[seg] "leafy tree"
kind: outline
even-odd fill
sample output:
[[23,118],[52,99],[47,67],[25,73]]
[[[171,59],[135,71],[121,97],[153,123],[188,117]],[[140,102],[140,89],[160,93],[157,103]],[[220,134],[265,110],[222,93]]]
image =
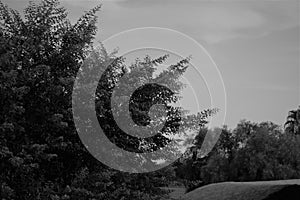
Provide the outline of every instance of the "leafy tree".
[[300,134],[300,105],[299,108],[297,110],[293,110],[289,111],[286,123],[285,124],[285,128],[286,132],[296,134]]
[[[170,167],[150,174],[127,174],[107,168],[93,158],[82,144],[75,129],[72,113],[72,91],[76,74],[88,55],[95,53],[97,58],[104,58],[105,62],[113,60],[112,71],[105,73],[111,78],[113,85],[124,72],[132,73],[127,86],[137,81],[133,78],[138,75],[145,78],[166,81],[172,84],[178,92],[181,86],[177,79],[185,70],[188,65],[188,59],[184,59],[163,72],[158,77],[153,77],[154,69],[167,58],[163,56],[157,59],[146,57],[143,61],[137,60],[129,69],[124,67],[124,58],[117,58],[103,51],[96,50],[91,47],[97,30],[96,23],[97,18],[96,14],[102,6],[97,6],[86,13],[73,25],[68,18],[66,10],[60,6],[58,0],[44,0],[39,3],[31,2],[24,11],[24,18],[15,10],[9,8],[0,1],[0,97],[0,195],[2,199],[124,199],[162,199],[163,192],[156,188],[168,180],[172,180],[174,176]],[[149,107],[144,99],[132,99],[131,105],[133,116],[138,124],[144,125],[148,123],[147,111]],[[203,111],[206,115],[193,115],[181,120],[186,129],[197,129],[211,112],[211,110]],[[119,145],[127,144],[127,149],[138,149],[144,146],[138,146],[136,140],[128,141],[121,137]],[[178,122],[180,108],[169,108],[169,112],[175,114],[169,130],[177,126],[174,122]],[[172,102],[176,101],[172,93],[165,93],[159,98]],[[112,86],[105,82],[99,82],[97,95],[101,95],[103,86]],[[106,106],[97,105],[97,114],[102,113],[101,108],[108,110]],[[158,140],[155,144],[160,147],[166,140]],[[149,89],[147,95],[151,97],[153,90]],[[114,128],[113,123],[108,123],[109,128]],[[108,135],[111,139],[116,135]],[[194,119],[192,124],[189,119]]]
[[[68,21],[66,10],[60,6],[58,0],[46,0],[38,4],[31,2],[24,12],[24,18],[15,10],[9,8],[1,2],[0,7],[0,16],[1,24],[0,33],[1,53],[0,60],[1,72],[0,76],[1,110],[0,124],[1,136],[0,140],[1,146],[1,172],[0,176],[1,196],[7,199],[56,199],[64,194],[64,189],[68,184],[75,193],[88,193],[72,185],[81,170],[95,162],[86,151],[78,138],[72,123],[71,96],[73,80],[80,65],[80,60],[84,57],[86,50],[91,44],[96,32],[96,13],[100,10],[100,5],[85,14],[73,25]],[[73,196],[67,194],[66,198]]]
[[295,160],[299,159],[299,145],[300,145],[298,137],[293,139],[293,137],[289,135],[284,135],[279,129],[279,127],[271,123],[261,123],[249,139],[245,147],[239,149],[232,163],[230,168],[233,169],[232,179],[241,181],[260,180],[269,180],[284,179],[299,178],[299,162]]
[[[271,122],[253,123],[249,121],[242,120],[234,130],[230,130],[223,126],[221,135],[217,143],[214,148],[207,157],[199,157],[195,160],[188,158],[178,165],[177,172],[179,171],[178,176],[184,177],[192,182],[201,182],[200,186],[216,182],[231,181],[258,181],[269,180],[292,179],[300,177],[300,139],[298,135],[283,134],[283,132],[279,126]],[[203,133],[200,132],[196,139],[195,145],[200,146],[203,140]],[[187,169],[193,169],[193,174],[186,170]],[[192,185],[189,189],[195,189]]]

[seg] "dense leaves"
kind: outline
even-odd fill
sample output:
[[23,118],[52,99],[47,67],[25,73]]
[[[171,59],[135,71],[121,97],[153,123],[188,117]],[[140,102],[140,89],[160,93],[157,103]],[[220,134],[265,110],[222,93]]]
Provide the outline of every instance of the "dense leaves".
[[297,110],[293,110],[289,111],[287,118],[287,120],[285,124],[285,129],[287,133],[298,134],[299,136],[300,132],[300,105]]
[[[178,164],[177,175],[184,179],[187,179],[189,183],[195,183],[188,187],[193,190],[194,185],[200,186],[206,184],[227,181],[258,181],[269,180],[292,179],[300,177],[300,139],[299,135],[287,134],[277,125],[271,122],[255,123],[243,120],[237,126],[234,130],[230,130],[226,127],[222,128],[221,136],[213,151],[206,157],[197,156],[188,158],[182,163]],[[201,130],[196,138],[195,148],[199,149],[204,137]]]
[[[46,0],[38,4],[31,2],[24,12],[24,20],[17,11],[10,9],[1,2],[0,7],[1,32],[0,45],[1,58],[0,56],[1,75],[0,91],[1,97],[0,103],[1,115],[0,119],[1,167],[0,182],[2,198],[11,199],[57,199],[63,196],[65,200],[76,194],[89,193],[89,197],[94,195],[90,191],[75,184],[76,180],[81,176],[79,172],[94,162],[82,146],[72,124],[71,99],[72,86],[74,77],[80,65],[78,61],[83,58],[86,50],[92,42],[96,29],[96,13],[100,7],[93,9],[80,18],[75,25],[71,25],[67,18],[67,14],[64,8],[59,7],[59,2],[55,0]],[[64,192],[68,184],[70,189],[68,193]]]
[[[0,111],[0,195],[2,199],[115,199],[163,199],[164,193],[157,186],[165,186],[168,180],[174,180],[174,171],[169,168],[149,174],[128,174],[115,171],[104,166],[90,155],[81,142],[74,126],[72,112],[72,91],[76,74],[88,55],[93,55],[97,59],[105,59],[99,63],[114,60],[112,70],[109,74],[112,82],[100,84],[96,99],[108,95],[102,90],[104,85],[110,89],[118,80],[118,76],[126,72],[131,75],[124,87],[131,87],[131,84],[147,79],[170,84],[176,92],[183,88],[178,79],[187,68],[189,59],[185,59],[171,66],[156,77],[152,76],[156,68],[168,57],[164,56],[154,59],[147,57],[142,60],[138,60],[128,68],[124,69],[124,60],[109,54],[103,49],[94,49],[92,45],[97,29],[96,25],[97,13],[101,6],[96,7],[87,12],[72,25],[68,19],[66,10],[60,6],[58,0],[44,0],[38,3],[32,1],[24,11],[24,18],[15,10],[9,8],[0,2]],[[212,113],[208,110],[203,112],[208,115],[196,115],[190,116],[191,121],[183,119],[183,126],[195,129]],[[132,103],[132,107],[135,112],[140,111],[136,118],[140,122],[149,120],[143,107],[137,106],[135,99]],[[160,93],[161,97],[175,103],[176,99],[172,94]],[[102,105],[97,105],[97,113],[102,109],[107,109]],[[129,147],[133,148],[137,144],[129,142]],[[108,123],[110,130],[114,129],[112,125]],[[179,108],[175,108],[172,112],[176,113]],[[158,139],[157,143],[164,143]],[[98,64],[97,60],[92,60]],[[137,81],[135,77],[140,77]]]

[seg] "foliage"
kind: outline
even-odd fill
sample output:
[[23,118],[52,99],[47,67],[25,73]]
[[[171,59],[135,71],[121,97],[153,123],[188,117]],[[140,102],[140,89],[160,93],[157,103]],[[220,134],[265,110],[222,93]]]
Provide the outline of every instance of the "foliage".
[[0,140],[1,146],[0,154],[1,164],[0,184],[2,192],[2,198],[11,199],[63,199],[76,198],[85,194],[90,197],[102,194],[93,194],[88,188],[81,188],[76,181],[83,176],[80,172],[90,166],[94,165],[95,161],[87,153],[74,130],[74,126],[72,122],[71,98],[73,79],[80,65],[78,61],[82,59],[91,44],[96,32],[96,13],[101,8],[98,6],[85,14],[73,25],[68,21],[66,10],[60,6],[58,0],[46,0],[38,4],[31,2],[24,12],[24,18],[15,10],[9,8],[1,2],[0,7],[0,13],[1,27],[0,31],[1,55],[0,59],[1,73],[0,91],[1,95],[0,105],[0,124],[1,136]]
[[[175,181],[172,167],[149,174],[128,174],[115,171],[104,166],[93,158],[87,151],[80,141],[75,128],[72,115],[72,91],[76,74],[86,57],[93,52],[103,57],[108,61],[114,59],[113,67],[117,70],[121,69],[125,70],[122,58],[116,58],[103,51],[93,51],[92,45],[97,29],[96,25],[97,17],[96,13],[100,10],[100,6],[95,7],[79,18],[75,24],[70,23],[65,8],[60,7],[58,0],[44,0],[39,3],[31,1],[24,11],[24,18],[15,10],[9,8],[0,2],[0,98],[0,195],[2,199],[49,199],[53,200],[80,199],[161,199],[165,193],[157,188],[165,184],[169,181]],[[146,57],[143,61],[137,60],[127,72],[133,75],[127,86],[139,80],[134,80],[135,74],[145,78],[153,79],[152,75],[156,66],[166,60],[166,56],[155,59]],[[188,65],[188,59],[184,59],[163,72],[155,78],[170,83],[177,91],[181,89],[178,79]],[[197,128],[213,112],[207,111],[202,112],[207,115],[193,115],[188,119],[193,119],[193,123],[186,123],[190,120],[182,120],[187,128]],[[133,102],[133,110],[143,111],[137,116],[137,120],[141,123],[148,120],[144,108],[138,106]],[[129,148],[136,148],[135,143],[129,143]],[[163,97],[175,101],[171,95]],[[98,88],[102,88],[101,82]],[[173,113],[177,113],[176,108]]]
[[287,120],[285,124],[285,131],[288,133],[298,134],[299,136],[300,132],[300,105],[297,110],[293,110],[289,111],[287,118]]
[[[221,136],[214,149],[208,156],[203,158],[197,157],[196,160],[189,158],[181,166],[177,168],[177,174],[191,181],[202,181],[204,185],[211,183],[230,181],[252,181],[275,180],[300,178],[300,137],[297,135],[284,134],[279,126],[271,122],[255,123],[243,120],[237,126],[234,130],[230,130],[226,127],[223,127]],[[201,131],[198,136],[195,144],[200,145],[203,138]],[[192,178],[187,171],[187,168],[193,168]]]

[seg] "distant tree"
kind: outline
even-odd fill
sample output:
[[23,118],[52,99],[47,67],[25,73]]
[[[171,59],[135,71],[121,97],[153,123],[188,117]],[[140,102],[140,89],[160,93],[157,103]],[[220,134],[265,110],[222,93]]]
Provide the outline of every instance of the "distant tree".
[[230,169],[232,169],[231,180],[248,181],[252,181],[284,179],[299,178],[300,176],[299,149],[300,148],[299,137],[294,137],[290,135],[282,134],[278,126],[271,123],[260,123],[257,128],[250,137],[246,145],[238,150],[233,161],[230,165]]
[[[277,125],[271,122],[253,123],[249,121],[242,120],[234,130],[230,130],[223,126],[221,135],[213,150],[205,157],[199,157],[195,161],[191,157],[184,159],[181,163],[177,165],[176,171],[178,176],[186,179],[193,183],[202,182],[198,186],[204,185],[217,182],[228,181],[257,181],[300,178],[300,139],[299,135],[283,134],[283,130]],[[204,133],[200,132],[195,143],[200,146],[203,140]],[[192,185],[189,189],[195,189]]]
[[285,128],[286,132],[296,134],[300,134],[300,105],[297,110],[293,110],[289,111],[287,118],[287,120],[285,124]]

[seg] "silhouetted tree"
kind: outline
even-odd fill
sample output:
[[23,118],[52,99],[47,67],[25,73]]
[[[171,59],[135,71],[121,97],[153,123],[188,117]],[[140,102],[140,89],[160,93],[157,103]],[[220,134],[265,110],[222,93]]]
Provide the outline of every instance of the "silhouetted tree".
[[[151,174],[129,174],[116,171],[104,166],[91,156],[79,139],[73,120],[72,111],[72,92],[75,78],[79,69],[89,54],[95,50],[92,46],[96,31],[97,13],[101,6],[97,6],[86,13],[73,24],[69,21],[65,8],[59,6],[59,0],[44,0],[39,3],[31,1],[24,11],[24,18],[15,10],[9,8],[0,1],[0,135],[0,195],[2,199],[49,199],[54,200],[65,199],[131,199],[160,199],[163,193],[155,186],[160,186],[173,176],[168,168]],[[134,82],[135,73],[150,78],[156,65],[164,61],[165,57],[154,59],[147,57],[142,61],[137,61],[128,72],[134,77],[128,80],[130,84]],[[184,59],[159,75],[158,79],[168,75],[166,80],[176,85],[179,77],[185,70],[188,65],[188,60]],[[149,119],[144,108],[150,106],[136,103],[146,100],[137,98],[132,101],[132,110],[141,112],[136,117],[137,123],[147,123]],[[113,65],[115,69],[124,69],[123,58],[114,58],[102,51],[94,51],[98,53],[103,53],[106,60],[114,59]],[[194,125],[196,129],[203,117],[198,115],[193,115]],[[139,148],[134,141],[129,142],[127,148]],[[171,98],[171,94],[166,94],[164,98]],[[126,138],[122,139],[118,145],[122,145]],[[153,88],[146,91],[151,95]],[[97,106],[98,115],[101,107]],[[102,89],[104,83],[97,88]],[[108,128],[114,128],[110,123]]]
[[299,108],[297,110],[293,110],[289,111],[287,118],[287,120],[285,124],[285,128],[286,132],[296,134],[300,134],[300,105]]

